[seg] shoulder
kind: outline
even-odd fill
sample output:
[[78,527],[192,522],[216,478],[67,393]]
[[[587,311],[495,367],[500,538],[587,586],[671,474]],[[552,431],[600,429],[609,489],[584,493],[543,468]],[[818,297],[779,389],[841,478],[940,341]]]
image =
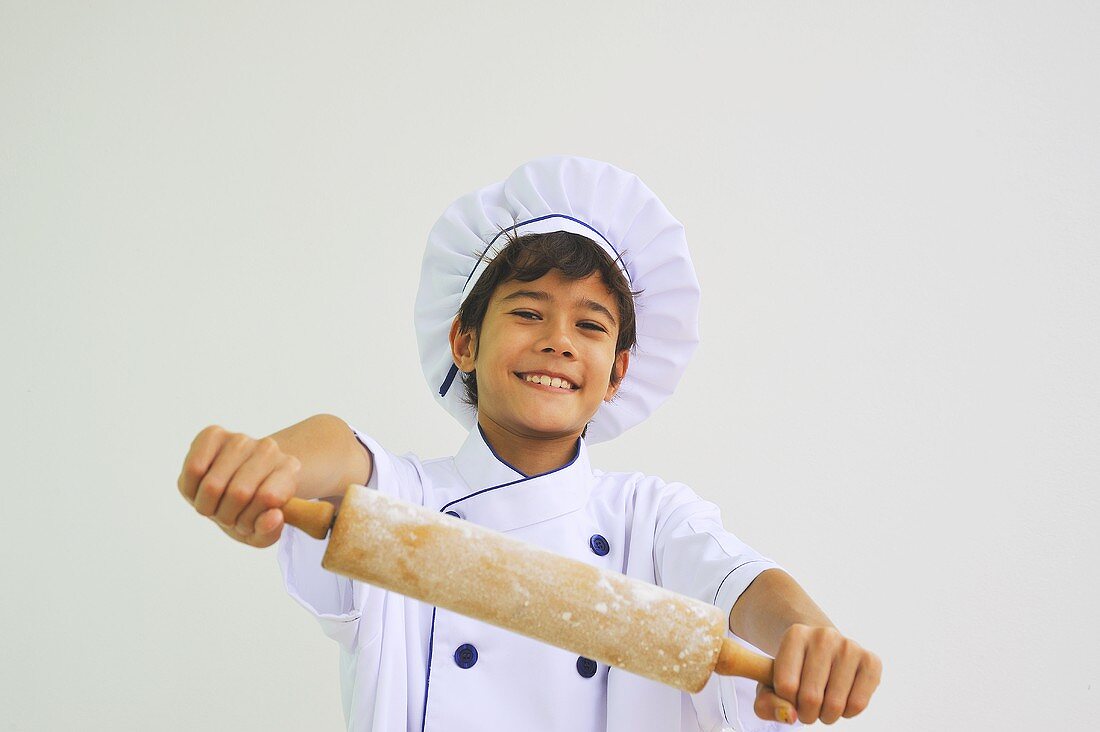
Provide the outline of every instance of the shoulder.
[[420,505],[428,505],[430,494],[440,485],[448,485],[456,474],[453,456],[422,459],[413,452],[396,453],[389,450],[373,437],[353,428],[357,439],[371,453],[374,465],[368,487],[376,488],[386,493]]
[[606,471],[593,468],[594,494],[606,496],[612,495],[630,499],[634,504],[647,505],[656,510],[665,511],[685,503],[689,503],[702,500],[687,484],[676,481],[669,481],[659,476],[647,474],[639,471],[624,472]]

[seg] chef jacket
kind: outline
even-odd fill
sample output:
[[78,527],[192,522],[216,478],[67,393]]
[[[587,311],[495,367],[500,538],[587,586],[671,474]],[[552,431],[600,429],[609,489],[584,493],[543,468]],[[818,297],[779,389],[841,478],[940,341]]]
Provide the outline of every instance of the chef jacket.
[[[771,732],[791,727],[758,719],[753,711],[755,681],[714,675],[700,693],[691,694],[456,613],[328,572],[320,566],[326,544],[286,525],[277,554],[288,593],[316,617],[325,633],[339,643],[342,698],[348,730],[359,732],[488,732],[523,730],[543,732],[688,732],[728,730]],[[727,618],[735,601],[761,571],[778,566],[723,529],[719,509],[683,485],[636,473],[609,473],[592,469],[583,438],[569,464],[542,475],[527,476],[494,454],[477,425],[454,457],[423,461],[410,454],[396,457],[357,429],[354,435],[373,456],[373,471],[367,485],[386,494],[468,520],[567,557],[653,583],[719,607]]]

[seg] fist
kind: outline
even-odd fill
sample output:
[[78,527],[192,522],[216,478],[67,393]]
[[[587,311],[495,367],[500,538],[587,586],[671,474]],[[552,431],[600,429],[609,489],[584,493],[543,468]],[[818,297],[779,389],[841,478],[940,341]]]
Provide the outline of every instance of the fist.
[[254,547],[266,547],[278,541],[284,522],[281,508],[297,491],[301,465],[297,458],[282,452],[275,440],[269,437],[256,440],[243,434],[229,432],[215,424],[204,429],[196,436],[184,461],[178,484],[179,491],[198,513],[214,520],[223,531],[236,540]]
[[784,633],[773,667],[773,688],[762,685],[758,686],[755,711],[759,717],[793,723],[796,709],[798,720],[806,724],[821,721],[826,724],[832,724],[842,717],[848,718],[856,716],[866,708],[881,679],[882,664],[877,656],[831,627],[816,627],[794,624]]

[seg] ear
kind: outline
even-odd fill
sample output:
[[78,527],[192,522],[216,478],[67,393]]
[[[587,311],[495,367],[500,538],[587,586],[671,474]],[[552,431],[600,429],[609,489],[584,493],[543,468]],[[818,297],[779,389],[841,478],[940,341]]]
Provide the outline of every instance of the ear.
[[613,367],[612,376],[606,392],[603,401],[609,402],[618,390],[627,371],[629,363],[629,350],[625,349],[617,354]]
[[452,323],[449,337],[453,362],[464,373],[472,372],[475,368],[474,363],[476,340],[473,329],[461,332],[459,318],[456,316]]

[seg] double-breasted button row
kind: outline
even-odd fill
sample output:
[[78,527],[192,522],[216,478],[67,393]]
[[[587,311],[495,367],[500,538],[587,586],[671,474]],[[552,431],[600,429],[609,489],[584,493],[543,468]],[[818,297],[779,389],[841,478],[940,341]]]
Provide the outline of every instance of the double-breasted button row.
[[[598,556],[605,556],[610,552],[610,547],[609,543],[605,537],[599,534],[595,534],[590,537],[589,544],[591,550]],[[464,519],[463,515],[457,511],[453,510],[448,510],[444,514],[460,519]]]
[[[468,669],[475,665],[478,659],[478,653],[476,647],[469,643],[460,645],[454,654],[455,663],[461,668]],[[598,665],[594,660],[583,657],[579,657],[576,663],[576,668],[579,675],[585,678],[590,678],[594,676],[597,671]]]
[[[468,669],[475,665],[478,659],[478,655],[476,647],[468,643],[458,647],[454,654],[455,663],[461,668]],[[578,674],[584,678],[590,678],[595,675],[598,665],[595,661],[582,656],[577,659],[576,666]],[[606,556],[610,550],[610,546],[605,537],[595,533],[589,540],[589,546],[594,553],[600,556]],[[462,520],[462,515],[456,511],[450,510],[446,514]]]

